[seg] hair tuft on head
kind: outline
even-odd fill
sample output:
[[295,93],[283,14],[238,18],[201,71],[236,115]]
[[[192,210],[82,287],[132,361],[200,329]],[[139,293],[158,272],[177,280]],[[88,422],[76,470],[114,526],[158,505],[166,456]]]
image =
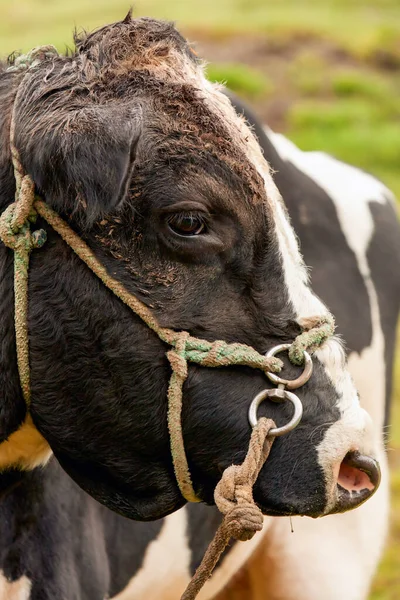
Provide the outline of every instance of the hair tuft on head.
[[122,23],[129,24],[132,20],[132,10],[133,12],[132,6],[124,19],[123,19]]

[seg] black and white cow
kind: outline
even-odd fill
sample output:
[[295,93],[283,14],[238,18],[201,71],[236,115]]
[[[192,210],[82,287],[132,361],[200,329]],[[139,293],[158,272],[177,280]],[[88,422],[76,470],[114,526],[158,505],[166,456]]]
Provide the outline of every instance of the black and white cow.
[[[304,154],[273,132],[256,131],[264,151],[264,159],[255,138],[218,87],[205,80],[200,62],[172,26],[148,19],[127,19],[80,39],[75,55],[45,61],[28,73],[0,68],[0,209],[12,201],[14,190],[9,143],[10,116],[18,86],[26,86],[16,109],[16,140],[24,165],[42,195],[83,236],[109,270],[154,310],[161,323],[208,338],[250,343],[262,351],[297,334],[303,320],[327,310],[310,288],[296,240],[280,199],[282,194],[312,273],[313,287],[333,311],[350,350],[349,364],[373,421],[360,406],[337,339],[329,342],[316,353],[314,378],[299,392],[305,406],[302,426],[277,441],[255,487],[255,497],[266,515],[325,515],[360,504],[370,494],[356,484],[362,470],[347,465],[346,454],[353,449],[380,459],[384,483],[372,499],[354,512],[295,523],[292,536],[286,519],[266,518],[265,534],[232,548],[199,598],[211,598],[223,588],[247,558],[249,579],[254,568],[263,575],[252,591],[254,598],[362,600],[382,548],[387,519],[387,472],[382,440],[383,412],[390,379],[399,294],[399,234],[389,192],[377,180],[321,154]],[[11,252],[0,245],[0,298],[2,325],[0,352],[0,481],[3,494],[0,504],[0,598],[20,600],[178,598],[220,520],[214,508],[201,505],[180,508],[184,503],[174,479],[168,445],[165,396],[169,373],[164,347],[82,265],[50,228],[48,244],[31,258],[29,323],[32,379],[32,419],[27,417],[18,382],[13,329]],[[211,370],[192,368],[184,392],[183,432],[196,491],[208,503],[222,468],[243,457],[249,433],[247,410],[251,398],[267,385],[262,375],[242,368]],[[134,522],[109,511],[108,507],[134,519],[167,518],[151,523]],[[290,413],[274,406],[267,411],[279,421]],[[77,486],[65,472],[108,509],[100,505]],[[47,464],[51,449],[65,470],[52,458]],[[315,581],[316,564],[322,581]]]

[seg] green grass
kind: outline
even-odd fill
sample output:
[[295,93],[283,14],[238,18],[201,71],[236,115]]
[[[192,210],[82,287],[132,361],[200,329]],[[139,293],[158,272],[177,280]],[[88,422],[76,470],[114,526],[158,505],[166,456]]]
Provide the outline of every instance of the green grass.
[[[136,0],[135,14],[165,18],[177,21],[180,28],[193,40],[203,40],[236,50],[242,36],[261,40],[258,52],[243,56],[244,65],[235,57],[226,62],[219,59],[209,65],[208,74],[212,80],[227,82],[232,89],[249,100],[260,114],[269,119],[271,103],[279,106],[278,126],[303,149],[327,151],[378,176],[400,197],[400,0],[204,0],[200,3],[196,0]],[[39,44],[53,43],[61,50],[72,43],[72,31],[75,26],[90,29],[110,21],[121,19],[127,12],[132,0],[99,0],[95,3],[86,0],[0,0],[0,55],[5,56],[15,50],[25,51]],[[392,463],[393,502],[390,540],[370,600],[400,600],[400,352],[396,364],[396,381],[389,456]]]
[[388,98],[395,90],[399,91],[399,81],[390,81],[382,75],[377,75],[371,72],[365,73],[354,67],[339,69],[332,74],[331,81],[332,92],[339,97],[361,97],[379,100]]
[[392,189],[398,198],[400,198],[400,179],[398,170],[400,165],[400,120],[396,113],[398,109],[358,99],[349,99],[329,101],[325,100],[300,100],[288,112],[288,130],[292,140],[305,150],[321,149],[378,176]]
[[260,97],[264,98],[272,93],[273,89],[273,84],[261,72],[241,64],[211,64],[207,66],[207,76],[212,81],[223,83],[229,87],[232,91],[246,96],[250,99]]
[[[209,65],[209,73],[212,79],[226,81],[233,89],[249,99],[261,113],[271,96],[281,98],[287,105],[283,126],[286,133],[304,150],[324,150],[381,178],[400,199],[400,73],[382,71],[375,66],[358,59],[350,67],[345,61],[328,59],[322,53],[318,54],[313,50],[300,48],[298,54],[284,66],[280,65],[279,77],[274,78],[268,71],[274,73],[273,66],[266,57],[265,69],[247,69],[240,65],[225,64]],[[265,82],[271,82],[268,91],[263,89]]]
[[310,49],[301,51],[298,54],[290,63],[288,70],[288,76],[296,92],[305,97],[316,97],[325,94],[329,86],[327,66],[324,59],[314,51]]
[[400,580],[399,557],[400,535],[400,471],[398,470],[392,475],[392,515],[390,537],[390,543],[387,548],[384,561],[382,563],[370,600],[399,600]]

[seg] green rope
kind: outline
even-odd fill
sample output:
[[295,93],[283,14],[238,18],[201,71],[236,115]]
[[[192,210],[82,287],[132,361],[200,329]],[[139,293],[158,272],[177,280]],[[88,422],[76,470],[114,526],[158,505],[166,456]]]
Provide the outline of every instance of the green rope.
[[332,315],[329,313],[326,315],[309,319],[308,325],[310,329],[304,331],[299,335],[293,341],[289,350],[289,360],[295,365],[302,365],[304,361],[304,352],[313,353],[328,339],[334,334],[335,327],[335,323]]
[[26,54],[21,54],[15,58],[12,65],[8,67],[7,71],[11,72],[28,70],[36,67],[40,65],[43,61],[47,59],[51,59],[59,55],[56,49],[53,45],[47,45],[34,48]]
[[[53,228],[100,280],[138,316],[160,339],[172,348],[166,353],[172,370],[168,393],[168,424],[171,442],[171,450],[176,478],[182,495],[189,501],[198,501],[192,485],[184,444],[181,423],[183,385],[188,373],[188,362],[207,367],[245,366],[258,369],[264,372],[281,372],[283,362],[275,357],[268,358],[247,345],[219,340],[212,342],[191,336],[187,331],[177,331],[160,326],[157,320],[148,307],[132,294],[117,280],[112,277],[87,245],[58,214],[39,198],[35,197],[33,180],[24,171],[14,140],[15,130],[15,111],[21,91],[20,86],[15,100],[10,131],[10,143],[16,183],[16,200],[0,215],[0,240],[14,251],[15,324],[19,375],[26,405],[30,407],[30,378],[28,324],[28,276],[30,252],[35,248],[40,248],[46,240],[45,230],[31,231],[31,225],[38,214]],[[289,351],[290,360],[295,364],[303,364],[305,349],[313,353],[334,331],[334,319],[329,313],[324,316],[308,320],[306,330],[295,339]],[[35,48],[29,54],[16,60],[11,70],[36,66],[45,58],[53,57],[56,51],[53,47]]]

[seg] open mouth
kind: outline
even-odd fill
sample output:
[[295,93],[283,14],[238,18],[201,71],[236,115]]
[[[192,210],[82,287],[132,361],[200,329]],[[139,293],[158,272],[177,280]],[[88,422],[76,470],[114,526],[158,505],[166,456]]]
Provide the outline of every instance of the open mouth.
[[346,455],[340,466],[338,478],[338,485],[349,492],[360,492],[365,489],[372,491],[376,488],[379,483],[380,476],[379,469],[376,468],[376,462],[371,458],[359,455],[358,453],[353,452]]
[[338,500],[333,512],[342,512],[358,506],[371,497],[379,487],[381,476],[379,465],[374,459],[363,455],[356,451],[352,451],[347,454],[340,465],[337,481]]

